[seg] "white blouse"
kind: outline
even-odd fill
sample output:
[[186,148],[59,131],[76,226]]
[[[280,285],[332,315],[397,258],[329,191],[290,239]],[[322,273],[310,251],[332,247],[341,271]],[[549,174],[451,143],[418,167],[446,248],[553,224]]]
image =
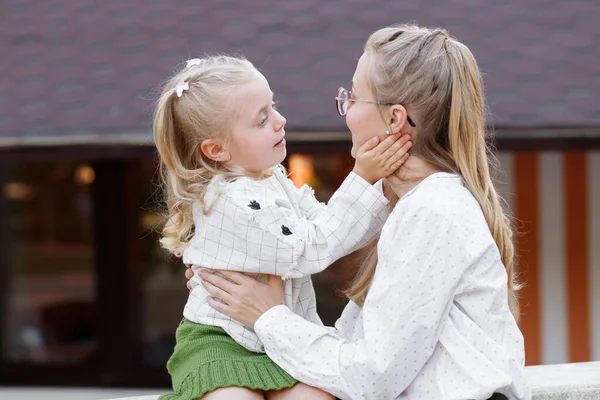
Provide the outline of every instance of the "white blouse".
[[[306,185],[299,189],[277,166],[270,178],[258,180],[245,177],[209,187],[205,196],[207,212],[203,212],[201,204],[195,203],[193,209],[195,232],[183,254],[183,261],[196,272],[200,268],[241,271],[259,279],[265,274],[280,275],[285,281],[285,304],[296,314],[314,323],[322,325],[316,311],[316,299],[310,275],[322,271],[336,260],[363,246],[379,233],[388,215],[388,201],[383,195],[381,183],[373,185],[351,172],[327,204],[320,203],[315,197],[312,189]],[[222,327],[235,341],[251,351],[264,352],[262,344],[253,330],[249,329],[210,307],[206,299],[210,294],[203,288],[196,273],[190,282],[193,288],[184,309],[184,317],[193,322]]]
[[508,307],[507,294],[507,275],[498,250],[477,201],[464,186],[460,177],[454,174],[436,173],[425,179],[398,202],[383,228],[378,246],[379,263],[363,308],[352,302],[348,304],[334,329],[313,324],[295,315],[285,305],[274,307],[260,317],[255,326],[255,331],[263,343],[267,354],[291,375],[301,381],[329,392],[342,399],[419,399],[428,400],[487,399],[497,391],[512,399],[531,399],[531,393],[524,377],[524,350],[523,337]]

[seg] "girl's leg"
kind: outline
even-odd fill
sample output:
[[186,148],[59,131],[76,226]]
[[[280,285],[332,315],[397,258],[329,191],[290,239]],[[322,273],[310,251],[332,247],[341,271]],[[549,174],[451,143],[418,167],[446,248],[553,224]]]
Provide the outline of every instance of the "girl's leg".
[[265,400],[261,390],[254,390],[246,388],[236,387],[228,387],[226,388],[220,388],[206,394],[199,399],[195,400],[229,400],[233,399],[246,400]]
[[270,400],[332,400],[336,399],[332,395],[314,387],[305,384],[300,382],[296,384],[291,388],[278,391],[271,391],[265,392],[265,399]]

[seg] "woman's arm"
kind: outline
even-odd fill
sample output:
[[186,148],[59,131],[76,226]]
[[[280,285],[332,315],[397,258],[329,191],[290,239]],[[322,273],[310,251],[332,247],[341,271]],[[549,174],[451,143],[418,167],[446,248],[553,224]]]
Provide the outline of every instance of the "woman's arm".
[[295,378],[344,398],[384,399],[397,397],[407,388],[432,354],[448,315],[455,289],[465,270],[472,261],[463,252],[465,240],[461,229],[454,229],[453,224],[442,215],[427,208],[421,208],[400,217],[393,239],[387,243],[379,243],[386,247],[386,255],[382,258],[363,308],[362,318],[363,338],[350,342],[329,330],[306,321],[275,301],[269,301],[252,309],[240,304],[268,297],[271,286],[256,284],[252,287],[239,290],[244,284],[227,288],[231,293],[224,297],[210,282],[215,282],[212,276],[204,274],[204,283],[211,294],[229,304],[224,305],[211,299],[210,304],[216,309],[254,328],[270,357]]

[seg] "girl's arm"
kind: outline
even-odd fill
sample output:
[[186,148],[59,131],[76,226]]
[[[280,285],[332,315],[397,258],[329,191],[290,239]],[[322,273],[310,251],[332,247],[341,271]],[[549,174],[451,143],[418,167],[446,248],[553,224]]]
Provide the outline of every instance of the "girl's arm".
[[[314,190],[307,185],[297,188],[289,180],[290,191],[294,191],[297,197],[300,210],[307,220],[317,222],[327,216],[337,205],[335,201],[338,191],[343,197],[344,184],[333,194],[328,203],[319,202],[314,195]],[[368,227],[369,234],[364,236],[361,240],[357,242],[353,248],[347,250],[346,255],[358,249],[363,247],[372,240],[381,230],[389,214],[388,206],[381,208],[376,207],[376,216],[370,220],[370,224]],[[388,199],[384,190],[383,179],[373,184],[371,193],[376,194],[379,199],[383,193],[383,198]],[[346,180],[346,182],[349,178],[362,179],[352,171]]]
[[[389,200],[393,192],[388,188],[384,187],[384,180],[380,179],[396,171],[408,158],[408,151],[412,145],[410,141],[410,135],[404,135],[399,138],[395,135],[391,135],[376,146],[380,138],[376,137],[362,145],[357,152],[355,166],[350,176],[357,176],[370,183],[380,193]],[[313,189],[306,185],[299,189],[294,186],[291,180],[287,179],[282,183],[289,197],[296,198],[301,213],[310,221],[318,221],[323,214],[327,214],[329,206],[336,197],[341,188],[336,191],[328,204],[321,203],[315,198]],[[387,207],[384,214],[371,220],[369,231],[379,233],[387,216]],[[373,239],[373,235],[367,235],[352,248],[346,254],[364,246]],[[397,197],[393,196],[394,204]]]
[[240,272],[278,275],[285,279],[301,277],[321,272],[339,258],[350,253],[377,235],[387,216],[387,201],[381,190],[365,181],[354,173],[350,174],[326,206],[316,206],[309,218],[301,213],[298,202],[282,192],[278,179],[289,180],[280,172],[281,177],[272,177],[265,181],[256,181],[249,179],[241,179],[235,182],[220,195],[207,215],[197,212],[196,233],[183,255],[184,263],[209,269],[241,271]]
[[[351,172],[327,204],[318,203],[308,186],[303,189],[297,207],[287,198],[280,197],[260,196],[254,203],[244,194],[239,193],[235,196],[236,218],[240,223],[246,218],[246,227],[248,234],[244,237],[249,243],[237,242],[238,248],[245,246],[246,255],[254,256],[259,262],[257,272],[280,275],[286,279],[296,278],[321,272],[338,259],[350,253],[374,238],[380,231],[388,215],[387,206],[388,202],[383,193],[380,185],[372,185],[354,173]],[[283,178],[291,184],[289,179]]]
[[357,154],[358,172],[363,173],[368,170],[368,181],[354,172],[349,175],[326,205],[318,202],[311,188],[305,187],[299,190],[278,168],[270,178],[260,181],[244,178],[230,184],[207,215],[202,215],[196,223],[196,233],[184,255],[184,262],[200,267],[240,271],[247,273],[274,274],[287,278],[297,278],[320,272],[341,257],[363,246],[378,234],[388,214],[387,203],[380,182],[373,186],[369,181],[376,182],[375,176],[385,176],[406,160],[407,136],[400,138],[391,136],[377,145],[377,140],[364,143]]

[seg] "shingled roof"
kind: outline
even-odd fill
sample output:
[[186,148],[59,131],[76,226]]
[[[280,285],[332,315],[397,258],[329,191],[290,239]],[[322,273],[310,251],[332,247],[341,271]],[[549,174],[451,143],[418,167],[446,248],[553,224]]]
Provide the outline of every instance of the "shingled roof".
[[242,53],[261,68],[270,81],[288,121],[288,132],[346,131],[345,123],[334,111],[333,98],[336,88],[349,82],[364,42],[372,30],[389,24],[410,21],[429,26],[442,26],[472,49],[484,73],[492,124],[501,128],[544,127],[600,127],[600,7],[592,0],[551,1],[537,0],[421,0],[417,1],[329,0],[237,0],[176,0],[102,0],[3,0],[0,18],[0,145],[35,144],[66,144],[84,142],[151,142],[151,116],[156,87],[184,60],[208,52]]

